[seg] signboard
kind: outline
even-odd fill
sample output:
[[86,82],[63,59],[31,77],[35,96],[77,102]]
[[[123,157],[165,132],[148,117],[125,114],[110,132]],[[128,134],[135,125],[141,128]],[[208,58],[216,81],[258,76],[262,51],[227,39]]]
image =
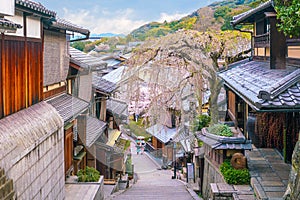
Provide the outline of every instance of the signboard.
[[15,0],[0,0],[0,15],[4,15],[13,16],[15,12]]
[[187,163],[187,179],[194,179],[194,164],[192,163]]

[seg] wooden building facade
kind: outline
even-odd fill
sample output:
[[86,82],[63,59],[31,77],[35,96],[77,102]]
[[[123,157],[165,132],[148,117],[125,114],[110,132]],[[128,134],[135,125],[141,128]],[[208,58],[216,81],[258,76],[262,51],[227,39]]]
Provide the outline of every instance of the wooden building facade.
[[42,6],[34,5],[33,6],[39,7],[40,11],[33,10],[32,7],[28,1],[16,1],[14,15],[12,16],[6,16],[0,20],[2,20],[3,31],[1,32],[0,53],[0,75],[1,79],[0,88],[0,118],[4,117],[35,104],[39,102],[43,99],[43,22],[56,16],[55,12],[49,10]]
[[227,90],[228,103],[227,120],[233,121],[236,127],[239,127],[247,138],[250,138],[256,147],[262,147],[275,148],[281,152],[286,161],[289,162],[300,131],[300,84],[299,80],[300,74],[300,53],[299,49],[300,45],[299,38],[290,38],[285,36],[282,32],[278,31],[276,24],[280,23],[276,17],[276,12],[273,5],[273,1],[269,0],[258,7],[234,17],[232,22],[233,26],[240,25],[253,25],[253,30],[252,45],[253,53],[251,59],[234,63],[226,70],[222,71],[219,75],[223,80]]
[[0,138],[0,166],[5,169],[7,175],[13,182],[15,196],[11,199],[44,199],[54,197],[58,199],[65,199],[64,183],[63,128],[63,121],[55,109],[44,101],[43,103],[43,75],[44,67],[43,63],[44,41],[43,33],[45,24],[49,23],[50,19],[55,19],[56,13],[44,7],[42,4],[27,0],[7,0],[1,2],[0,15],[0,123],[1,127]]

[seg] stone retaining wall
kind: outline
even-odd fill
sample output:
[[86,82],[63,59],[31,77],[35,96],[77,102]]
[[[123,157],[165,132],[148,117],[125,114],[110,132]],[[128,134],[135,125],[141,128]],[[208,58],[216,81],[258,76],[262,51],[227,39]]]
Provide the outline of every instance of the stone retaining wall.
[[64,135],[63,128],[63,121],[55,109],[51,106],[44,103],[39,103],[1,120],[0,125],[0,166],[5,170],[7,179],[12,179],[14,187],[16,199],[29,199],[33,200],[50,199],[64,199],[65,195],[64,156],[63,139]]
[[[42,142],[35,148],[27,153],[23,156],[15,159],[10,157],[5,157],[12,160],[10,169],[6,169],[8,177],[14,180],[15,189],[17,199],[35,199],[39,200],[48,198],[49,199],[64,199],[64,161],[63,136],[63,131],[61,131],[53,134],[47,138]],[[3,159],[2,162],[6,162]]]
[[204,156],[204,173],[202,190],[202,194],[204,199],[209,199],[211,192],[210,182],[211,183],[226,183],[222,175],[219,170],[210,160],[207,156]]

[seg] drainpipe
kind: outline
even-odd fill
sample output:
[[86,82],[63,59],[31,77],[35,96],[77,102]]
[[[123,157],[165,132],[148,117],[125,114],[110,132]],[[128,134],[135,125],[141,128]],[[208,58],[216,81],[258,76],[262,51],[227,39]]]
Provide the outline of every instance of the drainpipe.
[[254,41],[253,36],[253,32],[252,31],[242,30],[238,28],[237,29],[235,25],[233,25],[234,30],[236,30],[240,32],[249,33],[251,34],[251,55],[250,60],[254,59],[253,58],[254,52],[254,42],[253,39]]
[[287,160],[287,120],[288,116],[286,112],[285,114],[285,120],[283,128],[283,152],[284,162],[288,161]]
[[[86,36],[85,37],[76,39],[70,40],[70,42],[73,42],[85,40],[89,39],[90,33],[89,31],[87,34],[82,34]],[[73,33],[72,35],[74,35]]]

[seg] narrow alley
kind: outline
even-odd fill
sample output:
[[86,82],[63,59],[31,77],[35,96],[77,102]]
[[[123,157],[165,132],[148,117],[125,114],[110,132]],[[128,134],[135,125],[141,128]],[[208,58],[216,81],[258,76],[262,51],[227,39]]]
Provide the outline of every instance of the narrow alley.
[[133,164],[135,169],[135,173],[137,173],[138,179],[136,183],[129,188],[123,192],[117,195],[112,195],[109,199],[118,200],[136,200],[141,199],[145,200],[149,199],[162,200],[166,200],[170,199],[185,200],[197,199],[196,194],[191,191],[191,194],[186,187],[185,183],[179,180],[172,179],[172,170],[160,170],[159,164],[156,164],[146,152],[141,155],[137,155],[135,145],[132,141],[131,147]]

